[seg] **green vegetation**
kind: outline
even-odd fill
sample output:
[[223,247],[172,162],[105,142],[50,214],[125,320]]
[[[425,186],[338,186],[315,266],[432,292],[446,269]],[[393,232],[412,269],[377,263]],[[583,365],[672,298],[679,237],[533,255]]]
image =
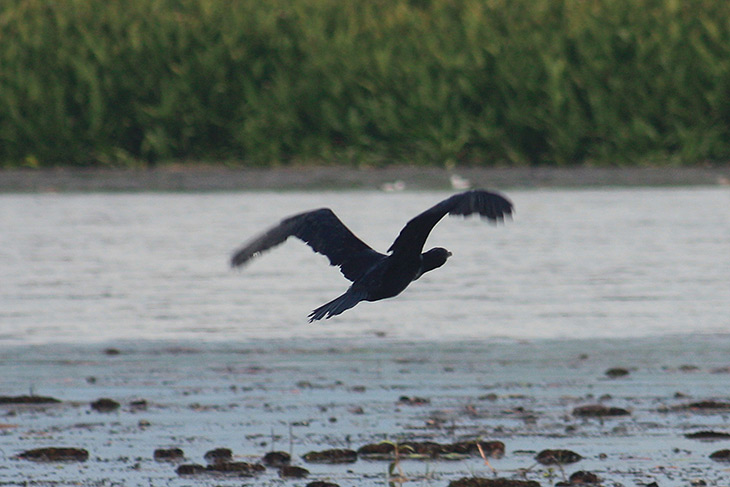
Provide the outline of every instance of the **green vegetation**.
[[426,164],[596,164],[691,163],[730,158],[730,2],[712,0],[269,0],[4,0],[0,5],[0,161],[7,166],[96,165],[128,165],[167,160],[218,160],[261,165],[308,161],[349,164],[407,162]]

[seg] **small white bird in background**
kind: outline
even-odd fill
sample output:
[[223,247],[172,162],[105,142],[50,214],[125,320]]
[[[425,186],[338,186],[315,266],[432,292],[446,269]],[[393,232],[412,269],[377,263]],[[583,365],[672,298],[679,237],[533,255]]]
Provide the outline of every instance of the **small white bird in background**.
[[457,174],[452,174],[450,177],[450,182],[453,189],[462,190],[471,188],[471,183],[468,179],[464,178]]
[[383,183],[380,188],[383,191],[388,192],[392,192],[403,191],[406,187],[405,181],[400,180],[395,180],[397,181]]

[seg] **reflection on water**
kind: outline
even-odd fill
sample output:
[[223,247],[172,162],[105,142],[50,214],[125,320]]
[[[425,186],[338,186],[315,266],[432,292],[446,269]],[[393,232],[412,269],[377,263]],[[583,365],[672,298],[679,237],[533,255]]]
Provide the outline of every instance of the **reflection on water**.
[[309,311],[343,292],[349,283],[323,257],[312,253],[303,243],[293,240],[258,259],[239,272],[228,269],[227,260],[233,248],[288,214],[329,205],[360,238],[384,252],[408,219],[448,195],[436,192],[400,193],[367,192],[178,194],[72,194],[0,195],[0,343],[162,338],[167,339],[245,340],[250,338],[354,336],[379,334],[416,339],[450,339],[502,337],[614,337],[661,334],[725,332],[730,329],[730,192],[725,188],[636,189],[508,191],[517,211],[514,221],[496,227],[474,219],[447,218],[436,227],[426,246],[444,246],[455,254],[445,266],[421,278],[396,299],[362,304],[324,323],[306,324]]

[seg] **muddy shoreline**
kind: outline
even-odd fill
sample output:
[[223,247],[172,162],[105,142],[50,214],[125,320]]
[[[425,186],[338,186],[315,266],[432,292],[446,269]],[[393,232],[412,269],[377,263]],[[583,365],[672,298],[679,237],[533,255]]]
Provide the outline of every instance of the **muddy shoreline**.
[[261,169],[251,168],[233,168],[199,165],[173,165],[150,169],[83,169],[65,168],[42,170],[0,170],[0,192],[190,191],[287,190],[359,189],[405,188],[415,190],[458,188],[466,179],[472,186],[499,188],[637,186],[730,185],[730,165],[694,167],[676,167],[600,168],[586,167],[564,168],[459,168],[451,170],[440,168],[404,166],[359,169],[340,167],[285,167]]
[[[342,486],[423,485],[445,486],[464,477],[502,478],[555,486],[582,470],[598,477],[602,486],[730,486],[728,465],[709,456],[730,446],[727,424],[730,407],[728,388],[730,336],[716,335],[603,340],[492,340],[481,342],[412,342],[373,337],[356,340],[315,341],[302,339],[232,343],[128,342],[79,345],[62,344],[3,346],[0,355],[1,395],[54,398],[61,402],[0,403],[0,485],[40,485],[303,486],[316,480]],[[319,463],[306,454],[333,449],[354,451],[385,441],[411,446],[468,444],[477,441],[504,443],[504,453],[484,460],[466,446],[452,455],[411,455],[405,446],[398,459],[353,457],[346,463]],[[278,467],[247,467],[252,475],[238,476],[234,468],[262,463],[265,453],[278,450],[291,454],[291,465],[310,472],[303,478],[282,478]],[[24,452],[56,447],[84,449],[77,461],[31,461]],[[568,450],[581,456],[576,462],[542,465],[537,458],[542,450]],[[232,465],[217,473],[205,466],[208,452],[228,448]],[[174,451],[174,460],[158,458]]]

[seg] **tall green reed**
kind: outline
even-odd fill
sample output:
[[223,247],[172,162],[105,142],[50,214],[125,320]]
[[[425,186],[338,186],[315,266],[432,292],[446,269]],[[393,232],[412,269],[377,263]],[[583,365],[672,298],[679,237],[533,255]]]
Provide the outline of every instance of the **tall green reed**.
[[266,165],[309,161],[346,164],[387,164],[395,161],[423,164],[602,164],[693,163],[730,157],[730,3],[704,0],[371,0],[356,2],[325,0],[218,1],[214,0],[7,0],[0,5],[0,160],[6,165],[131,165],[170,160],[204,160]]

